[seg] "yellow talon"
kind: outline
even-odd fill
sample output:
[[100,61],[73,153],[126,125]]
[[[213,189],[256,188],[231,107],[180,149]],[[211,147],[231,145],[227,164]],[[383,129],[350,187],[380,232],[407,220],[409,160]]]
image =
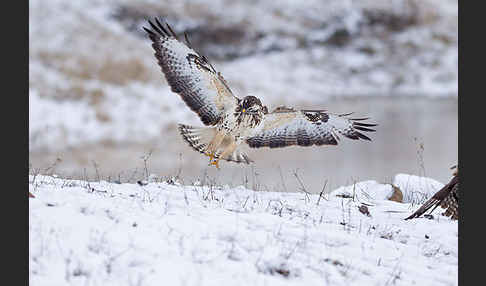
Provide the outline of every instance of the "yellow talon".
[[209,161],[209,165],[214,165],[219,169],[220,169],[219,166],[219,159],[215,159],[215,152],[210,152],[212,153],[207,152],[209,153],[203,153],[207,156],[210,157]]
[[205,153],[205,155],[210,157],[210,160],[209,158],[210,162],[213,161],[214,157],[214,152],[210,153]]
[[210,165],[215,165],[217,169],[220,169],[219,164],[219,160],[215,160],[211,162],[210,161]]

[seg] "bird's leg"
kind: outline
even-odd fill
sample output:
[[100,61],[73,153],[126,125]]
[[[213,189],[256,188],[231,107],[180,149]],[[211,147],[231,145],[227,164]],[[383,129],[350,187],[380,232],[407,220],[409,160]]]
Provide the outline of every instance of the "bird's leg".
[[224,134],[219,132],[218,131],[212,140],[211,140],[206,149],[206,151],[205,155],[210,157],[209,161],[211,165],[214,160],[216,153],[216,151],[223,140],[224,138]]
[[220,169],[219,164],[219,159],[217,159],[213,161],[210,161],[209,165],[213,165],[218,169]]
[[215,165],[219,170],[219,160],[222,159],[223,159],[228,155],[232,153],[233,153],[237,146],[236,142],[233,141],[221,154],[219,157],[219,159],[217,159],[212,162],[209,163],[213,165]]
[[207,152],[203,154],[211,158],[209,160],[210,162],[213,161],[215,153],[214,152],[215,151],[210,152]]

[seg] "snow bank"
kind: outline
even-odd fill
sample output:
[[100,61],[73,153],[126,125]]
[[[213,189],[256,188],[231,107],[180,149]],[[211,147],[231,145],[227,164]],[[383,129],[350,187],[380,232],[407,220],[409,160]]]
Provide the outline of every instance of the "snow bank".
[[341,187],[331,192],[330,194],[335,197],[346,197],[353,198],[359,201],[371,203],[377,200],[388,200],[393,196],[395,186],[401,193],[403,198],[402,202],[406,203],[419,204],[424,202],[442,188],[445,185],[431,178],[405,174],[397,174],[394,179],[392,184],[384,183],[380,183],[373,180],[358,182],[348,186]]
[[403,192],[404,202],[409,203],[422,203],[433,195],[442,188],[444,184],[430,178],[412,175],[404,174],[397,174],[394,179],[393,184],[399,188]]
[[341,187],[331,192],[331,195],[335,197],[344,197],[353,198],[361,202],[366,202],[370,203],[377,200],[388,200],[392,196],[393,192],[393,187],[389,184],[385,184],[379,183],[373,180],[358,182],[352,185]]
[[29,179],[29,189],[36,197],[29,200],[29,283],[33,285],[306,285],[457,285],[458,262],[457,223],[439,215],[433,220],[421,218],[408,221],[403,220],[412,210],[409,205],[383,200],[387,191],[374,181],[361,182],[356,184],[375,196],[373,205],[368,206],[370,216],[362,214],[357,208],[363,204],[356,199],[331,196],[306,195],[302,193],[255,192],[243,187],[232,188],[212,185],[185,186],[154,180],[137,184],[123,184],[104,182],[92,182],[31,175]]

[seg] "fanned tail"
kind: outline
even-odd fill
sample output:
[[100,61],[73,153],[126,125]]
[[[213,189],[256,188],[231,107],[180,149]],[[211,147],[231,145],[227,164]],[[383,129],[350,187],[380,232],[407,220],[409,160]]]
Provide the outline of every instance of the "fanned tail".
[[216,134],[216,128],[212,127],[204,127],[200,128],[182,124],[178,124],[178,128],[183,138],[194,150],[199,152],[205,154],[210,141]]
[[[182,124],[178,124],[178,128],[183,138],[194,150],[203,154],[208,154],[208,147],[210,142],[216,135],[217,131],[215,127],[196,127]],[[214,154],[214,158],[221,159],[238,163],[244,163],[249,164],[253,161],[244,153],[238,150],[238,149],[224,158],[220,158],[220,156],[223,152],[225,148],[229,145],[230,141],[225,139],[223,141]]]

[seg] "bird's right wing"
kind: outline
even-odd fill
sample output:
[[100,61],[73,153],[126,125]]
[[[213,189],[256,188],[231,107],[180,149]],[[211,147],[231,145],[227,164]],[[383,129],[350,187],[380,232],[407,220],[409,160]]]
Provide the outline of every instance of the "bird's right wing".
[[240,100],[234,96],[221,74],[217,72],[205,57],[200,55],[192,49],[186,36],[187,45],[178,40],[170,26],[166,23],[166,28],[155,18],[155,24],[149,21],[151,29],[144,28],[152,42],[152,46],[155,51],[155,56],[173,92],[179,94],[184,101],[191,109],[197,113],[205,125],[213,125],[217,123],[223,113],[228,110],[234,110]]

